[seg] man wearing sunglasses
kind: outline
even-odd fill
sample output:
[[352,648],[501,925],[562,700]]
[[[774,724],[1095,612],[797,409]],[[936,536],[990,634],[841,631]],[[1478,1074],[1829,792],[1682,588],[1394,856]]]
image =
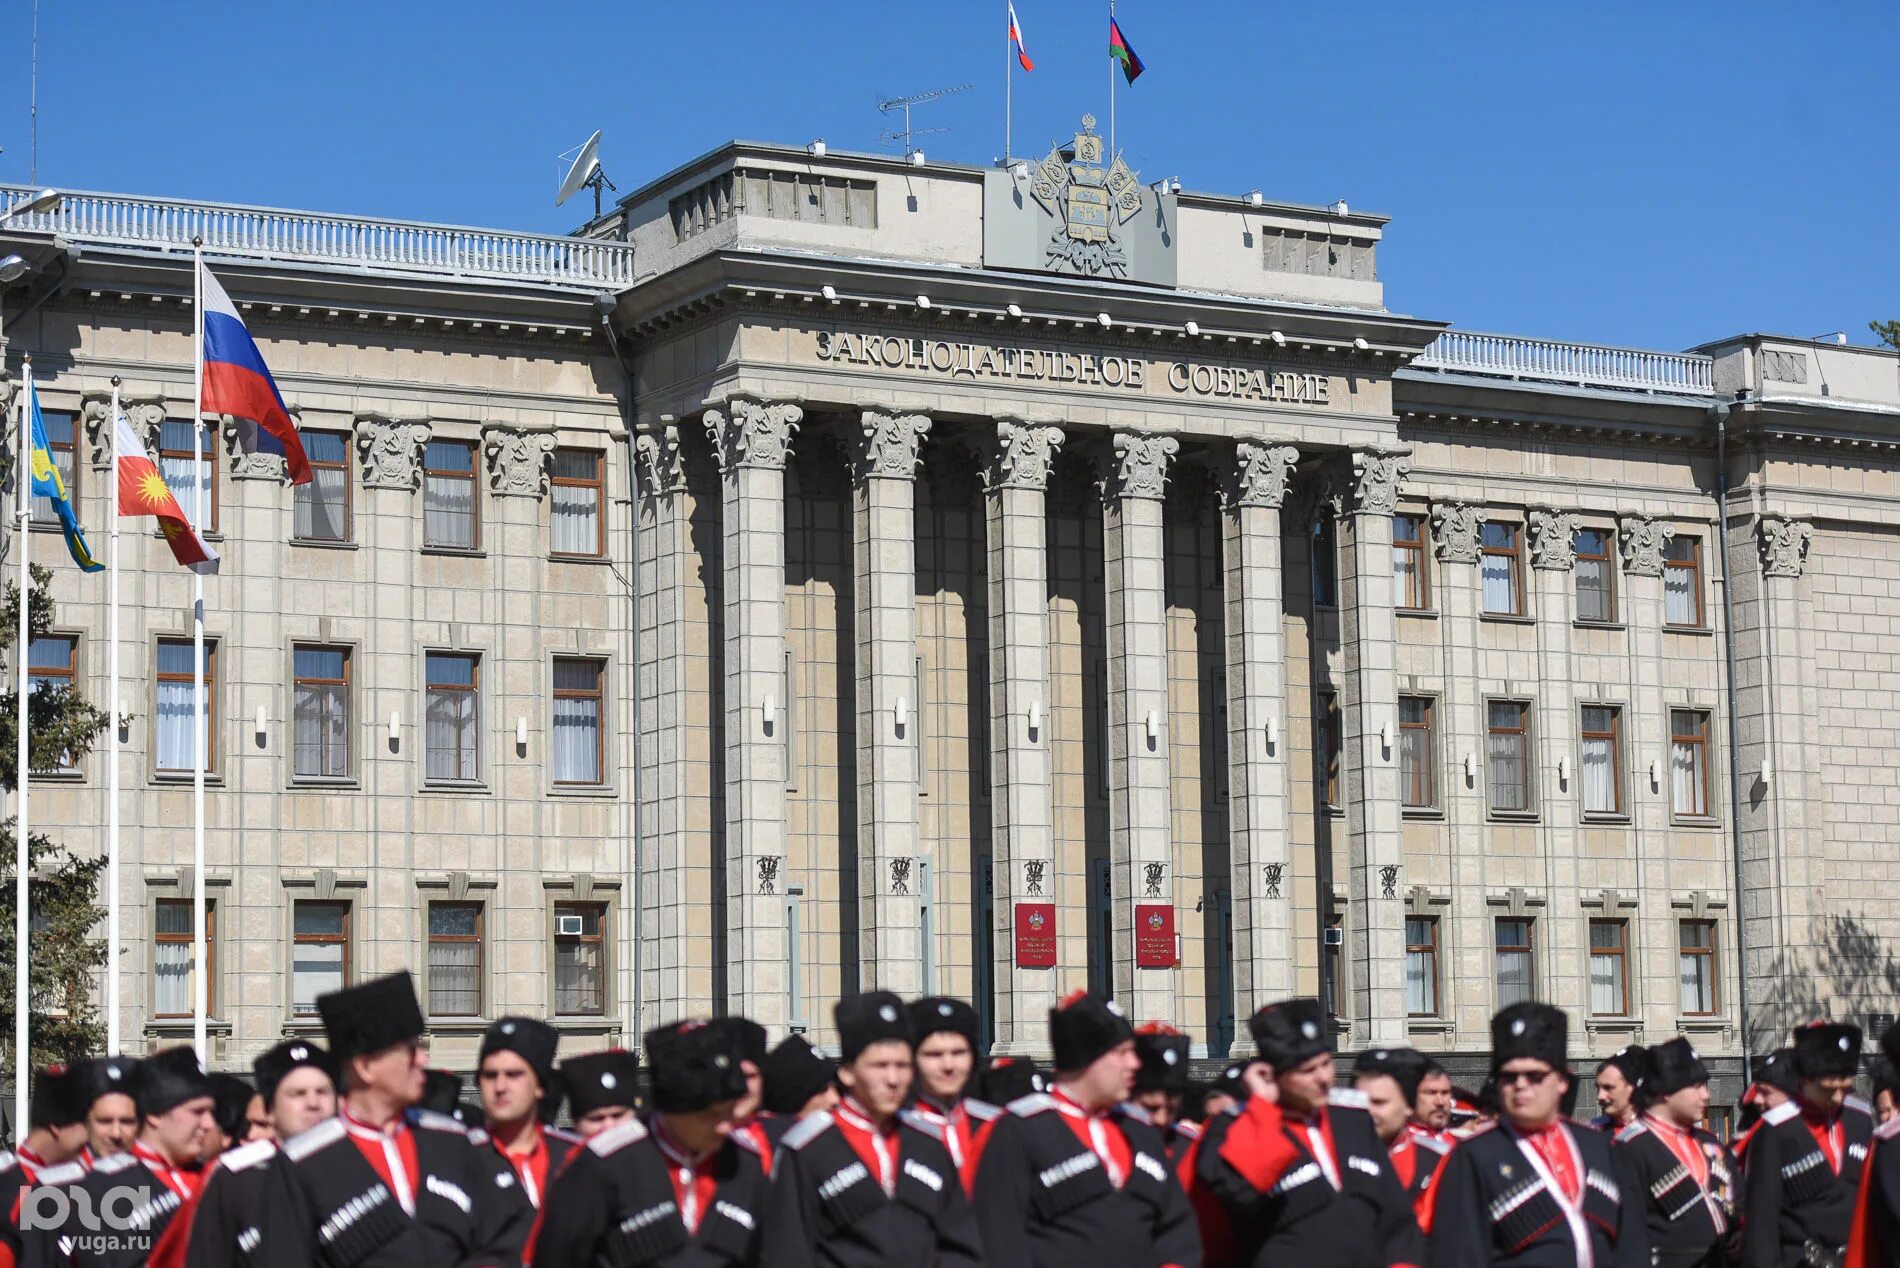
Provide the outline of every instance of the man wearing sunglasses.
[[1602,1268],[1650,1268],[1641,1195],[1623,1192],[1623,1170],[1613,1158],[1611,1137],[1564,1122],[1561,1108],[1573,1078],[1567,1064],[1567,1018],[1559,1010],[1534,1002],[1504,1008],[1492,1021],[1492,1070],[1501,1104],[1498,1128],[1461,1142],[1443,1163],[1432,1223],[1431,1268],[1551,1268],[1555,1265]]

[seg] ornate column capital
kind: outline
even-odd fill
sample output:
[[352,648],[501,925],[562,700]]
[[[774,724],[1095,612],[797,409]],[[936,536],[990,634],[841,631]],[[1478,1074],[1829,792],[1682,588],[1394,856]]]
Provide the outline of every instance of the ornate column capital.
[[1758,523],[1758,543],[1764,576],[1798,578],[1803,574],[1806,558],[1814,533],[1812,523],[1775,516],[1763,516]]
[[89,390],[81,394],[81,417],[88,444],[88,462],[95,469],[104,469],[110,460],[112,440],[110,418],[111,392],[103,390]]
[[722,471],[729,476],[746,467],[784,471],[790,453],[792,440],[803,420],[803,409],[798,405],[787,402],[763,402],[749,397],[734,397],[721,409],[708,409],[702,417]]
[[1576,561],[1575,541],[1577,518],[1576,514],[1547,508],[1535,508],[1530,511],[1528,521],[1532,565],[1535,569],[1566,571],[1573,569]]
[[1142,432],[1115,432],[1113,439],[1114,466],[1105,483],[1104,491],[1107,496],[1117,499],[1161,500],[1164,495],[1168,469],[1181,447],[1176,437]]
[[162,426],[171,414],[165,399],[161,396],[135,397],[130,398],[122,396],[121,405],[129,424],[148,452],[156,451]]
[[483,448],[488,470],[490,490],[497,496],[541,499],[549,488],[553,453],[557,439],[552,433],[513,427],[490,425],[483,429]]
[[1672,530],[1669,524],[1644,515],[1631,514],[1619,517],[1618,534],[1625,573],[1632,576],[1659,577],[1663,574],[1666,545]]
[[[258,479],[282,482],[288,479],[286,459],[279,455],[260,451],[247,453],[240,446],[238,420],[231,414],[220,415],[222,433],[230,462],[230,471],[233,479]],[[301,426],[301,415],[294,412],[290,415],[294,425]]]
[[1238,441],[1231,461],[1220,465],[1218,487],[1223,504],[1229,508],[1250,507],[1279,509],[1285,504],[1292,472],[1299,459],[1299,451],[1291,443],[1262,439]]
[[1472,504],[1459,502],[1444,502],[1434,506],[1431,513],[1436,556],[1441,562],[1476,563],[1480,560],[1482,516],[1478,508]]
[[652,430],[639,432],[635,439],[636,461],[647,490],[654,497],[668,497],[687,488],[681,434],[677,425],[668,423]]
[[1054,461],[1067,436],[1059,427],[1006,417],[997,419],[993,440],[985,447],[981,472],[986,487],[991,489],[1014,488],[1045,491]]
[[931,420],[922,414],[899,414],[873,409],[861,411],[860,433],[848,447],[855,473],[860,480],[878,478],[912,480],[920,463],[921,444],[931,428]]
[[363,467],[363,487],[367,489],[406,489],[412,492],[422,487],[422,446],[429,440],[430,426],[419,419],[387,418],[380,414],[360,414],[356,420],[356,455]]
[[1346,507],[1353,514],[1391,516],[1396,510],[1402,483],[1411,468],[1410,449],[1365,449],[1352,451],[1352,483]]

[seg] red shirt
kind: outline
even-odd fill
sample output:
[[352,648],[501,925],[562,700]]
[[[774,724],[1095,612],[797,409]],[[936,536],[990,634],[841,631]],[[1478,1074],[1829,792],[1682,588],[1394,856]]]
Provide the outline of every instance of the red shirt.
[[766,1174],[771,1176],[773,1160],[773,1143],[759,1118],[755,1116],[743,1124],[737,1125],[732,1129],[732,1134],[744,1136],[753,1146],[760,1159]]
[[354,1115],[348,1108],[341,1108],[338,1115],[351,1139],[376,1173],[389,1187],[407,1214],[414,1215],[419,1181],[419,1164],[415,1140],[405,1120],[399,1115],[385,1127],[379,1128]]
[[525,1152],[515,1153],[505,1148],[499,1138],[490,1133],[491,1143],[513,1169],[532,1205],[539,1209],[550,1177],[551,1155],[544,1128],[539,1122],[532,1122],[529,1129],[533,1138],[532,1147]]
[[1133,1164],[1133,1150],[1117,1125],[1109,1121],[1107,1111],[1090,1113],[1058,1087],[1050,1093],[1065,1121],[1081,1142],[1100,1158],[1114,1187],[1120,1189],[1125,1185]]
[[180,1198],[188,1202],[195,1196],[203,1178],[203,1171],[196,1167],[185,1169],[174,1166],[162,1155],[143,1142],[134,1140],[129,1151]]
[[847,1141],[887,1195],[894,1194],[899,1165],[898,1123],[894,1118],[880,1125],[873,1122],[854,1100],[846,1098],[838,1105],[833,1118]]
[[1530,1131],[1518,1129],[1518,1135],[1532,1146],[1564,1196],[1573,1207],[1581,1198],[1583,1181],[1581,1161],[1577,1154],[1575,1145],[1560,1122],[1554,1122],[1543,1128]]
[[1641,1119],[1664,1142],[1695,1178],[1699,1186],[1707,1189],[1709,1165],[1707,1156],[1692,1132],[1676,1126],[1654,1115],[1644,1114]]
[[1838,1114],[1817,1114],[1804,1104],[1801,1117],[1837,1176],[1841,1170],[1844,1144],[1843,1131]]
[[1418,1147],[1411,1132],[1401,1132],[1390,1145],[1388,1150],[1389,1156],[1402,1188],[1409,1189],[1417,1173],[1419,1160]]
[[953,1162],[961,1171],[968,1159],[974,1158],[976,1138],[983,1125],[972,1119],[962,1099],[948,1109],[920,1095],[914,1105],[915,1112],[938,1129],[940,1137],[951,1155]]
[[717,1187],[716,1166],[717,1148],[695,1157],[667,1132],[662,1121],[655,1118],[652,1136],[665,1162],[682,1220],[689,1232],[696,1232],[705,1212],[712,1204]]

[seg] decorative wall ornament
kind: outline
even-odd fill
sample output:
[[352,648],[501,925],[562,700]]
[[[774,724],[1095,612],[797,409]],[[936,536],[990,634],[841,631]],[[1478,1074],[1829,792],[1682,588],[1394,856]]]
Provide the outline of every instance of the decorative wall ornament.
[[1264,897],[1274,899],[1283,898],[1282,885],[1286,864],[1278,861],[1262,864],[1264,893]]
[[803,421],[803,409],[795,404],[780,402],[768,403],[745,397],[736,397],[728,401],[726,409],[705,411],[704,422],[722,472],[729,476],[744,468],[784,470],[794,436]]
[[677,425],[666,424],[654,430],[641,432],[636,436],[636,454],[641,475],[650,494],[656,497],[668,497],[686,488],[686,477],[681,435]]
[[1143,877],[1145,889],[1145,897],[1158,898],[1163,896],[1162,889],[1166,874],[1167,864],[1153,861],[1143,864]]
[[[238,421],[230,414],[220,415],[222,432],[230,462],[230,471],[233,479],[258,479],[285,482],[288,478],[286,459],[280,455],[264,452],[246,452],[240,446]],[[301,426],[301,415],[292,414],[293,425]]]
[[1531,561],[1535,569],[1567,571],[1574,567],[1576,559],[1575,542],[1577,519],[1576,514],[1546,509],[1532,509],[1528,518]]
[[505,427],[486,427],[483,434],[490,489],[496,496],[540,498],[549,490],[553,455],[557,439],[552,433]]
[[1031,897],[1043,897],[1049,861],[1043,859],[1032,859],[1023,861],[1025,895]]
[[781,861],[780,856],[764,855],[757,858],[757,893],[761,895],[772,896],[777,894],[777,886]]
[[1477,563],[1480,557],[1481,514],[1478,507],[1467,503],[1448,502],[1435,505],[1431,514],[1437,559],[1444,562]]
[[1664,573],[1666,545],[1672,529],[1669,524],[1644,515],[1628,515],[1619,518],[1619,537],[1625,573],[1632,576],[1659,577]]
[[1059,427],[1004,418],[997,421],[994,440],[985,456],[983,475],[987,487],[1045,490],[1053,463],[1066,437]]
[[1139,432],[1116,432],[1113,439],[1114,470],[1105,487],[1105,495],[1120,499],[1160,500],[1164,497],[1168,468],[1181,447],[1176,437]]
[[1389,899],[1394,899],[1398,898],[1397,889],[1400,871],[1399,865],[1382,865],[1379,869],[1379,878],[1382,897]]
[[921,444],[931,428],[931,419],[921,414],[897,414],[868,409],[861,412],[861,431],[854,445],[850,446],[855,472],[860,479],[884,478],[913,479],[920,462]]
[[364,415],[356,420],[355,439],[365,487],[412,490],[420,488],[422,450],[433,430],[427,422],[397,420],[374,415]]
[[1356,514],[1391,516],[1396,510],[1402,484],[1411,467],[1410,450],[1355,450],[1352,455],[1353,483],[1349,509]]
[[155,454],[158,449],[162,426],[171,413],[163,397],[126,398],[122,396],[121,403],[129,424],[150,454]]
[[1758,523],[1759,545],[1764,576],[1797,578],[1802,575],[1806,558],[1814,533],[1812,523],[1766,515]]
[[[110,461],[111,435],[108,416],[111,402],[111,392],[89,391],[82,394],[81,416],[84,431],[88,444],[89,463],[95,469],[104,469]],[[0,385],[0,396],[11,395],[6,387]]]
[[890,891],[891,895],[909,895],[913,859],[906,857],[889,859]]
[[1232,462],[1222,465],[1219,484],[1223,504],[1229,507],[1258,507],[1278,509],[1285,505],[1291,474],[1299,459],[1298,449],[1286,442],[1243,440],[1236,445]]

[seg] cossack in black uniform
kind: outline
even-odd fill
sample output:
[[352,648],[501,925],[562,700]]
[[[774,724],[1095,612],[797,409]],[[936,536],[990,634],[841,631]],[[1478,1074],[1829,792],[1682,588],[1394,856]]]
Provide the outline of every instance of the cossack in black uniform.
[[1742,1265],[1746,1268],[1839,1268],[1848,1241],[1857,1191],[1873,1137],[1871,1107],[1862,1099],[1848,1095],[1839,1111],[1815,1103],[1809,1097],[1825,1095],[1817,1081],[1851,1079],[1857,1071],[1862,1037],[1858,1026],[1818,1022],[1796,1029],[1792,1040],[1799,1089],[1794,1098],[1767,1112],[1750,1136],[1743,1188]]
[[[1900,1142],[1900,1117],[1877,1126],[1863,1170],[1849,1241],[1849,1261],[1853,1268],[1900,1268]],[[1879,1040],[1890,1070],[1900,1069],[1900,1026],[1889,1026]]]
[[1708,1085],[1709,1073],[1688,1039],[1680,1037],[1649,1049],[1647,1063],[1638,1090],[1639,1117],[1616,1134],[1613,1153],[1629,1175],[1632,1200],[1643,1202],[1648,1240],[1656,1268],[1722,1268],[1736,1249],[1740,1223],[1735,1214],[1740,1170],[1728,1148],[1711,1132],[1664,1118],[1659,1105],[1677,1092]]

